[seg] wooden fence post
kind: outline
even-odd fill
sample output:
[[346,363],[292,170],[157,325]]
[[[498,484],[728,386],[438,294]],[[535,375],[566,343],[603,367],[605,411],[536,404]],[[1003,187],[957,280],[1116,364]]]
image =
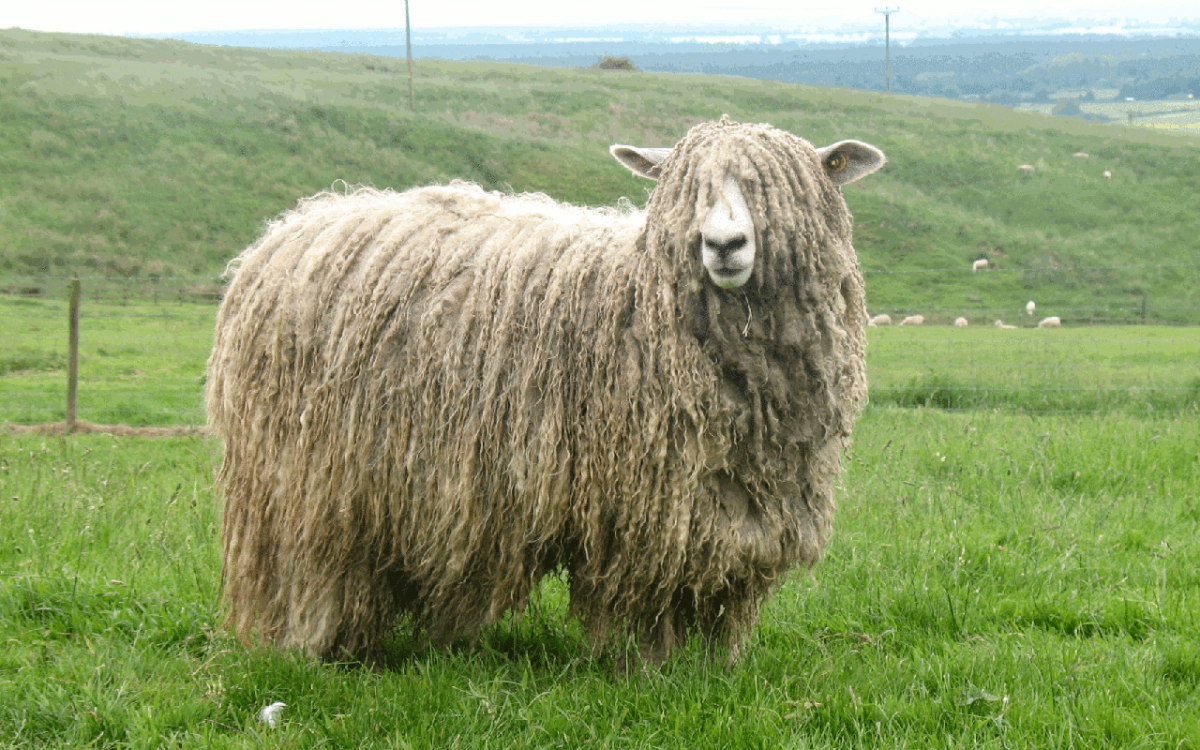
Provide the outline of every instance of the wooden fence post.
[[79,327],[80,321],[80,300],[81,290],[79,278],[71,280],[70,293],[69,351],[66,417],[66,432],[74,432],[76,425],[76,407],[78,372]]

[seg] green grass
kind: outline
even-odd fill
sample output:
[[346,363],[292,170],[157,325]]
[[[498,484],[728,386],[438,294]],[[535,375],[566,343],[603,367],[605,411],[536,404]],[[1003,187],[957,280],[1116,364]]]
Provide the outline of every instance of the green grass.
[[[660,671],[614,680],[610,660],[592,661],[576,626],[566,621],[563,584],[552,579],[522,621],[493,628],[475,650],[428,651],[416,648],[398,631],[382,673],[320,663],[263,648],[244,649],[219,630],[219,513],[209,486],[219,444],[201,439],[0,437],[0,667],[0,745],[16,747],[549,747],[786,748],[860,747],[1185,748],[1200,745],[1200,473],[1195,416],[1048,417],[872,408],[862,418],[845,474],[835,538],[813,577],[798,571],[767,609],[744,658],[731,670],[708,664],[698,643]],[[289,703],[280,727],[270,731],[253,717],[275,699]]]
[[[210,490],[220,445],[212,439],[0,436],[0,747],[251,747],[1078,748],[1200,747],[1200,453],[1197,449],[1197,328],[1081,324],[1135,318],[1144,294],[1149,322],[1198,322],[1195,140],[941,101],[738,80],[423,61],[417,66],[418,113],[404,111],[405,79],[366,68],[381,59],[0,30],[0,228],[0,349],[0,420],[35,423],[62,419],[67,333],[62,276],[85,275],[79,418],[94,422],[201,424],[203,379],[215,309],[209,298],[221,266],[294,199],[342,180],[400,187],[459,176],[592,204],[645,196],[645,186],[609,163],[608,143],[668,144],[701,118],[768,120],[820,143],[856,136],[888,152],[889,169],[848,191],[872,312],[921,312],[934,319],[970,314],[974,328],[871,329],[868,356],[872,390],[842,482],[836,536],[814,576],[798,571],[768,607],[743,659],[731,670],[709,664],[697,643],[660,671],[614,680],[611,659],[592,660],[577,627],[566,619],[563,581],[550,579],[524,618],[491,629],[476,649],[424,650],[397,631],[380,674],[237,644],[220,630],[219,503]],[[1002,331],[978,324],[1015,316],[1028,298],[1072,324],[1065,329]],[[255,721],[257,710],[277,699],[290,704],[275,731]],[[1000,270],[970,275],[970,261],[986,254]],[[1100,185],[1087,170],[1111,163],[1115,181]],[[1028,180],[1014,173],[1020,162],[1039,166]]]
[[[159,304],[98,301],[85,294],[81,304],[80,328],[79,383],[77,394],[77,415],[80,420],[107,424],[150,425],[198,425],[204,423],[203,380],[217,308],[211,303],[180,302],[164,297]],[[68,353],[68,305],[63,299],[16,299],[0,297],[0,391],[0,420],[21,424],[64,421],[66,409]]]
[[[541,190],[563,200],[611,205],[624,195],[642,205],[648,186],[612,162],[606,150],[611,142],[670,145],[694,123],[728,113],[741,121],[769,121],[821,145],[847,137],[873,142],[890,157],[886,170],[846,190],[873,308],[927,313],[933,308],[1008,309],[1031,298],[1086,320],[1146,303],[1148,321],[1200,323],[1200,260],[1194,240],[1200,233],[1200,194],[1193,188],[1200,161],[1196,138],[936,99],[828,89],[736,78],[556,69],[495,63],[422,60],[415,66],[416,113],[407,112],[407,78],[381,69],[392,60],[370,56],[211,47],[168,41],[1,30],[0,52],[0,274],[108,275],[141,280],[185,275],[205,284],[274,217],[305,195],[345,182],[396,187],[467,177],[494,189]],[[970,274],[970,263],[984,256],[999,267],[986,274]],[[1017,174],[1018,163],[1037,166],[1033,175]]]
[[870,328],[868,354],[870,398],[873,404],[950,409],[999,409],[1035,413],[1078,412],[1109,413],[1113,411],[1200,413],[1200,332],[1192,328],[1153,326],[1105,326],[1076,328],[1004,330],[986,325],[959,329],[948,326]]

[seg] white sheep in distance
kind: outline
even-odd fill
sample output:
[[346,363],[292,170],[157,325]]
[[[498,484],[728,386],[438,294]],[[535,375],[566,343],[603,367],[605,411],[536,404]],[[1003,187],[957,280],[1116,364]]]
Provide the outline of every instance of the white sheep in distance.
[[997,328],[1006,329],[1016,329],[1017,326],[1004,323],[1001,319],[997,319],[994,324]]
[[986,259],[978,259],[973,262],[972,269],[973,272],[976,272],[980,270],[987,270],[989,266],[989,261]]
[[876,326],[888,326],[892,325],[893,321],[890,315],[886,314],[880,314],[870,318],[870,324]]
[[955,320],[953,325],[956,327],[968,327],[969,323],[968,319],[964,317],[957,317]]
[[907,316],[898,324],[901,326],[908,326],[906,325],[918,326],[923,325],[925,321],[924,316],[919,314],[917,315]]
[[1111,171],[1107,170],[1105,170],[1103,174],[1104,179],[1109,180],[1111,179],[1112,175]]
[[1033,316],[1036,306],[1034,301],[1031,300],[1027,302],[1025,308],[1028,316]]
[[376,659],[376,647],[402,615],[437,644],[476,639],[484,628],[525,607],[543,576],[566,571],[571,607],[593,649],[633,641],[646,661],[659,662],[696,632],[732,659],[755,625],[761,606],[796,564],[815,564],[830,536],[841,458],[866,397],[864,283],[851,242],[852,220],[840,188],[882,167],[884,154],[864,143],[846,140],[822,148],[769,125],[737,124],[727,118],[694,126],[673,149],[613,146],[612,155],[636,173],[659,181],[644,212],[590,209],[559,203],[543,195],[505,195],[463,182],[392,192],[366,188],[303,200],[238,257],[217,321],[207,377],[207,411],[224,442],[224,593],[228,625],[246,643],[254,637],[323,657]]
[[1035,170],[1034,166],[1026,164],[1017,166],[1018,171],[1025,174],[1033,173]]
[[1046,328],[1061,327],[1061,319],[1057,316],[1051,316],[1045,318],[1038,323],[1038,328]]

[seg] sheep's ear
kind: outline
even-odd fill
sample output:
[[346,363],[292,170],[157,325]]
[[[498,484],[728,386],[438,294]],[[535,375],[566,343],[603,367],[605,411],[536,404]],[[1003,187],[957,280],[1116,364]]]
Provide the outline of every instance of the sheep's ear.
[[661,173],[660,164],[672,150],[668,148],[644,148],[622,145],[612,145],[609,152],[622,164],[628,168],[636,175],[657,181]]
[[886,162],[885,155],[878,149],[861,141],[845,140],[816,150],[826,173],[835,184],[841,186],[855,181],[881,168]]

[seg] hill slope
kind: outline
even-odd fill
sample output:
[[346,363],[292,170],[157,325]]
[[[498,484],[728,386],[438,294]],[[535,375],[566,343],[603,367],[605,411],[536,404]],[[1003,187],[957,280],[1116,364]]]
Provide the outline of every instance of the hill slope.
[[[890,159],[887,169],[847,190],[872,309],[946,315],[1017,310],[1032,296],[1045,309],[1084,319],[1115,318],[1147,299],[1150,319],[1200,323],[1200,196],[1193,186],[1200,171],[1200,140],[1023,113],[997,107],[733,78],[571,70],[493,63],[421,60],[416,67],[416,113],[409,113],[403,61],[362,55],[221,48],[181,42],[0,30],[0,274],[160,276],[214,275],[274,217],[303,196],[344,181],[397,188],[460,177],[515,191],[539,190],[575,203],[612,204],[624,195],[643,205],[650,184],[633,178],[607,155],[608,144],[670,145],[694,123],[728,113],[740,121],[768,121],[821,145],[844,138],[864,139],[882,148]],[[970,274],[971,262],[985,256],[1000,268],[985,274]]]

